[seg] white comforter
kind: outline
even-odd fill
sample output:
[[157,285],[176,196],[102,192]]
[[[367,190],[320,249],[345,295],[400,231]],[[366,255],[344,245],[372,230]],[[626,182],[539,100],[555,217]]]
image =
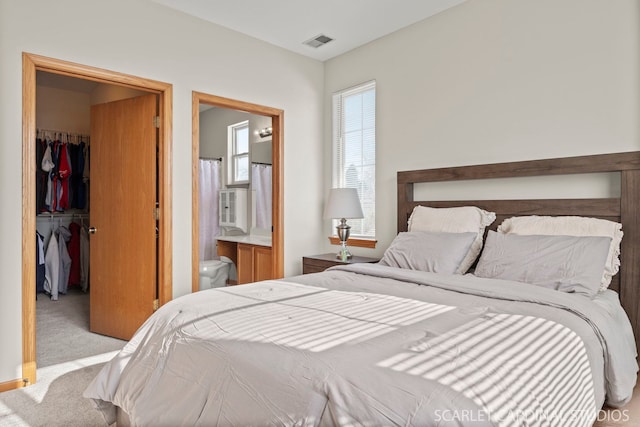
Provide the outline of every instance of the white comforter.
[[[610,404],[623,403],[629,399],[637,368],[628,337],[630,326],[616,313],[610,317],[625,339],[606,338],[610,326],[588,321],[559,302],[543,302],[548,298],[513,298],[513,282],[493,281],[465,276],[407,275],[382,266],[357,267],[295,278],[290,281],[268,281],[195,293],[175,300],[156,312],[117,356],[105,366],[84,393],[104,411],[109,422],[114,421],[114,405],[123,409],[135,426],[213,425],[226,426],[271,425],[294,426],[335,425],[491,426],[534,425],[590,426],[607,394]],[[521,293],[539,292],[525,284]],[[474,296],[471,287],[488,288]],[[602,312],[612,310],[610,303]],[[504,296],[496,295],[504,287]]]

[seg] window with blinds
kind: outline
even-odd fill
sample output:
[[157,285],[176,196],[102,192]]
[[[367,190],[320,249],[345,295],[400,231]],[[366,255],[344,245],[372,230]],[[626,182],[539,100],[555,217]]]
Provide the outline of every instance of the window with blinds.
[[245,121],[228,126],[229,150],[230,151],[228,168],[229,172],[229,183],[234,184],[247,183],[249,180],[249,132],[248,121]]
[[375,130],[375,81],[371,81],[333,94],[333,188],[353,188],[357,189],[364,215],[364,219],[351,219],[347,222],[351,227],[351,237],[375,238],[375,147],[376,143]]

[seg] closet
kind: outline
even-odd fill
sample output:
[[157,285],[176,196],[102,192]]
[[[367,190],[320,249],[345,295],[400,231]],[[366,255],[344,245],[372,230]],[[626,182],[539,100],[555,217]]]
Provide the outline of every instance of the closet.
[[[41,339],[41,332],[54,333],[47,328],[50,323],[55,323],[58,329],[65,329],[61,323],[69,322],[69,328],[78,326],[78,313],[82,318],[82,327],[89,334],[90,299],[92,297],[90,263],[91,185],[101,182],[97,173],[92,174],[91,156],[92,148],[91,129],[92,106],[148,95],[146,92],[62,75],[38,71],[36,75],[36,140],[32,142],[35,146],[35,208],[33,213],[36,219],[36,279],[37,357],[39,366],[43,366],[41,361],[46,359],[45,367],[49,362],[51,352],[60,351],[50,347],[51,338]],[[68,316],[50,313],[61,309],[73,313]],[[50,320],[42,316],[57,316]],[[97,197],[94,204],[102,199]]]
[[90,171],[90,92],[97,87],[96,83],[38,71],[36,79],[36,115],[35,166],[36,254],[36,297],[46,296],[55,301],[72,291],[88,292],[89,288],[89,237],[88,233],[90,209],[89,193]]
[[70,287],[80,289],[84,292],[88,291],[89,279],[88,193],[89,177],[89,135],[79,134],[52,130],[38,129],[36,133],[36,177],[36,254],[36,297],[42,293],[57,301],[60,294],[65,295]]

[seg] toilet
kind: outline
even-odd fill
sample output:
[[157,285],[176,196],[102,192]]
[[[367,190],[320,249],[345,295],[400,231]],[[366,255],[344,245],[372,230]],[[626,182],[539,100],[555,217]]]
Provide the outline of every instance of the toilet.
[[227,257],[221,257],[221,260],[212,260],[200,261],[199,268],[199,290],[205,290],[207,289],[226,286],[230,268],[233,262]]

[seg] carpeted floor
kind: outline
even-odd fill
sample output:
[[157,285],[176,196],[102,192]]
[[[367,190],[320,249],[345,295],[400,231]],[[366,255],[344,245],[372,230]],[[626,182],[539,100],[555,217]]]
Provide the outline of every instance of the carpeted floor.
[[593,427],[640,427],[640,380],[639,380],[634,390],[633,396],[630,402],[622,408],[617,409],[605,408],[599,412],[597,420]]
[[44,295],[39,295],[36,305],[37,329],[37,381],[35,385],[6,392],[0,394],[0,426],[23,427],[49,426],[90,427],[107,425],[99,412],[94,409],[91,401],[82,397],[82,392],[104,364],[114,356],[124,345],[125,341],[103,336],[89,332],[89,294],[71,289],[67,295],[61,295],[58,301],[52,301]]
[[84,293],[79,290],[70,289],[66,295],[61,295],[58,301],[53,301],[44,295],[39,295],[36,303],[37,367],[41,368],[121,349],[125,342],[121,340],[89,332],[89,293]]

